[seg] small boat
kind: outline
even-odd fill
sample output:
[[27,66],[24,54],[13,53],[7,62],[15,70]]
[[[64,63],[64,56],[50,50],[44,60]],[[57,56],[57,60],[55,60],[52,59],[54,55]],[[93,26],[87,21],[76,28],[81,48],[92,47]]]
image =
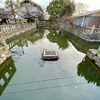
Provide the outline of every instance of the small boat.
[[86,52],[86,56],[98,66],[100,67],[100,52],[99,54],[98,50],[94,49],[89,49],[87,53]]
[[58,60],[59,58],[58,52],[51,50],[52,51],[44,50],[42,54],[42,59],[45,60]]

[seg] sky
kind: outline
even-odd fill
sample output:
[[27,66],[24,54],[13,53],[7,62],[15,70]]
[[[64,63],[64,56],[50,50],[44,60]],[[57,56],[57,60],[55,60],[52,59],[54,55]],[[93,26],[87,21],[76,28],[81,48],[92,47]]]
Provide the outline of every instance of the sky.
[[76,2],[81,2],[85,4],[88,4],[89,6],[89,8],[88,9],[92,11],[92,10],[96,10],[100,9],[100,0],[73,0]]
[[[100,0],[73,0],[76,2],[81,2],[82,3],[90,5],[89,6],[88,10],[92,10],[90,11],[95,10],[96,10],[100,9]],[[42,6],[44,8],[46,8],[50,1],[51,2],[53,0],[32,0]],[[0,7],[3,7],[5,0],[0,0]]]
[[[100,0],[74,0],[76,3],[79,2],[86,4],[88,4],[89,7],[88,10],[92,10],[90,11],[95,10],[96,10],[100,9]],[[34,2],[36,2],[44,6],[45,8],[49,3],[49,2],[53,1],[51,0],[34,0]]]
[[[53,0],[31,0],[39,4],[40,5],[45,7],[46,9],[47,5],[49,5],[49,3]],[[6,0],[0,0],[0,7],[3,7],[4,3]],[[21,1],[22,0],[20,0],[20,1]]]

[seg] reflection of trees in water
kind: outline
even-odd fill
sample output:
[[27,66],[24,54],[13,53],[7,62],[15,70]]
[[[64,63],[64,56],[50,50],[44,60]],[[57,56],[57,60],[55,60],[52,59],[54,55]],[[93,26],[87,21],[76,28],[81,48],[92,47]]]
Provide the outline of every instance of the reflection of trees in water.
[[[20,41],[20,43],[16,45],[20,46],[26,46],[27,47],[28,46],[28,42],[32,42],[30,43],[34,44],[34,42],[38,39],[42,38],[44,30],[39,29],[34,31],[32,29],[29,34],[29,32],[26,32],[27,36],[25,38],[24,36],[22,40],[18,40]],[[22,45],[20,45],[20,44],[21,44]]]
[[[85,58],[85,60],[78,64],[77,69],[77,73],[79,76],[84,77],[87,81],[88,83],[92,83],[98,85],[96,86],[100,86],[100,70],[97,65],[96,67],[93,63],[93,62],[90,62],[88,58]],[[89,64],[91,63],[92,65]]]
[[16,71],[16,66],[15,68],[14,62],[11,57],[5,61],[0,67],[0,96],[1,96],[7,86],[12,78]]
[[52,29],[54,30],[49,30],[50,32],[51,33],[47,35],[47,39],[48,38],[50,42],[57,43],[57,44],[59,47],[60,48],[63,50],[67,48],[68,48],[68,42],[66,36],[60,36],[62,35],[58,33],[57,30],[56,30]]
[[[64,50],[65,49],[68,47],[67,38],[64,36],[60,36],[62,35],[58,34],[57,30],[53,29],[48,29],[39,28],[35,30],[32,30],[28,31],[21,35],[12,39],[10,39],[6,42],[9,44],[12,43],[13,44],[12,47],[9,48],[12,48],[14,44],[14,47],[16,45],[20,47],[26,46],[27,48],[28,46],[28,42],[32,42],[30,43],[35,44],[33,43],[39,39],[43,39],[42,38],[44,39],[46,34],[47,38],[51,41],[49,42],[57,43],[59,47],[60,48]],[[48,33],[49,31],[50,33],[49,35]],[[46,31],[48,30],[48,32]]]
[[32,44],[38,39],[42,38],[44,31],[43,29],[38,29],[34,30],[35,29],[28,31],[21,35],[16,37],[14,37],[11,39],[7,40],[7,43],[8,45],[12,43],[13,44],[12,47],[9,48],[11,48],[16,45],[20,47],[22,47],[24,46],[28,47],[28,42],[31,42]]
[[38,62],[40,67],[44,67],[45,61],[41,59],[40,58],[39,62]]
[[[16,61],[21,58],[21,57],[24,53],[24,46],[28,47],[28,45],[29,43],[27,42],[31,42],[33,45],[35,41],[42,38],[43,36],[44,30],[42,29],[38,29],[36,30],[32,30],[28,31],[23,34],[18,36],[19,37],[14,37],[11,39],[7,40],[7,44],[9,45],[11,50],[10,50],[12,54],[14,60]],[[14,49],[11,49],[12,48]]]
[[28,47],[28,42],[27,38],[23,39],[19,39],[19,43],[18,41],[17,46],[21,47],[25,46]]
[[74,46],[77,50],[82,52],[85,53],[89,50],[87,49],[94,49],[92,48],[97,49],[98,49],[100,43],[93,42],[89,42],[82,39],[81,39],[73,34],[67,32],[63,30],[60,31],[64,33],[65,33],[68,39]]
[[19,59],[21,59],[21,57],[24,53],[24,51],[23,47],[20,47],[16,46],[11,50],[10,51],[15,62],[16,61]]

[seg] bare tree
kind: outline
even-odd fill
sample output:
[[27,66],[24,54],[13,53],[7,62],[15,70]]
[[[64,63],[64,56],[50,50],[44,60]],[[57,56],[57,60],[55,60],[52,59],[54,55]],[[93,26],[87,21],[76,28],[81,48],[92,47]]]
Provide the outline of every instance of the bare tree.
[[16,2],[13,0],[6,0],[5,4],[5,8],[6,10],[11,12],[14,18],[15,24],[17,23],[16,18],[17,13],[18,14],[20,7],[17,2]]
[[75,12],[76,14],[80,14],[88,11],[87,8],[88,10],[88,5],[87,4],[79,3],[81,2],[75,4]]

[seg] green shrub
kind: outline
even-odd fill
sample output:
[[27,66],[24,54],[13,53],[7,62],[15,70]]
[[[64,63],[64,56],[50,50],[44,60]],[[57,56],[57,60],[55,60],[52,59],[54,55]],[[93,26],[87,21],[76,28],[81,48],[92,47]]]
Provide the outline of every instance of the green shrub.
[[20,19],[18,22],[18,23],[23,24],[23,23],[27,23],[27,20],[25,19]]

